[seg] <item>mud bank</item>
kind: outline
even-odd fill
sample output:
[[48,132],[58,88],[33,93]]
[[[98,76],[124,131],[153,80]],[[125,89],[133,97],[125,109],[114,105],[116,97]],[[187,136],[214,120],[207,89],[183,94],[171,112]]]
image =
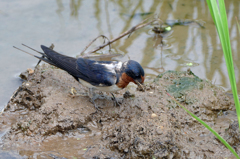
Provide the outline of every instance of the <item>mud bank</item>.
[[[215,86],[210,82],[201,79],[194,75],[191,71],[181,72],[169,71],[160,75],[151,82],[147,83],[145,92],[136,91],[133,85],[119,92],[116,96],[121,104],[121,106],[115,106],[111,99],[111,95],[106,93],[96,92],[102,96],[96,100],[96,104],[101,108],[101,112],[97,112],[87,96],[81,96],[74,94],[73,87],[75,88],[78,94],[86,94],[88,90],[80,85],[77,81],[65,72],[48,65],[43,65],[34,70],[34,73],[30,72],[22,75],[26,80],[13,95],[0,118],[0,132],[2,132],[1,143],[1,151],[9,152],[18,150],[19,156],[33,158],[148,158],[235,158],[228,149],[222,144],[203,126],[186,113],[183,109],[178,107],[176,103],[165,93],[167,91],[184,106],[212,127],[233,146],[238,154],[240,149],[240,136],[238,129],[237,118],[234,109],[234,105],[232,99],[227,96],[221,88]],[[129,93],[125,93],[128,89]]]

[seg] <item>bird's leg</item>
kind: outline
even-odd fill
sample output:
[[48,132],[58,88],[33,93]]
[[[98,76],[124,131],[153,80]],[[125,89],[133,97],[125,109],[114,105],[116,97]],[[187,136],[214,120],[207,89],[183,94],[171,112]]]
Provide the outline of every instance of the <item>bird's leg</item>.
[[119,102],[118,102],[113,93],[110,94],[112,95],[114,102],[115,107],[116,105],[120,106]]
[[101,111],[97,105],[96,105],[95,101],[98,97],[95,95],[94,97],[93,88],[89,88],[89,92],[90,102],[93,103],[93,104],[97,111]]

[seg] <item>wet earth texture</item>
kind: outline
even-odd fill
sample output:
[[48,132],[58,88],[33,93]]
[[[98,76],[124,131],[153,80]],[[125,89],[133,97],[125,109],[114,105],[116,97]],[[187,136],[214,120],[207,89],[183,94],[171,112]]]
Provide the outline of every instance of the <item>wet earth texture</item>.
[[[101,111],[96,111],[88,96],[86,96],[88,89],[83,87],[72,77],[65,72],[54,67],[45,64],[36,68],[33,73],[27,72],[20,77],[25,79],[23,83],[13,95],[0,117],[0,129],[1,135],[0,146],[1,152],[6,152],[17,151],[21,157],[26,158],[129,158],[205,158],[234,158],[230,151],[207,129],[183,110],[172,98],[167,95],[167,92],[189,110],[213,128],[239,153],[240,147],[240,135],[238,127],[234,104],[232,98],[226,95],[223,89],[214,85],[209,81],[203,80],[194,75],[190,70],[184,72],[168,71],[158,76],[154,79],[146,83],[146,92],[138,91],[133,84],[115,94],[121,106],[115,106],[110,94],[95,91],[99,98],[95,101]],[[75,89],[75,94],[71,91]]]

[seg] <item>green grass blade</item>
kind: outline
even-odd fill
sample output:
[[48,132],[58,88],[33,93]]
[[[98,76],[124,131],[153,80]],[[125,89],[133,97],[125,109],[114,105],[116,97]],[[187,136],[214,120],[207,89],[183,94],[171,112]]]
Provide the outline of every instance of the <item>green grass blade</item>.
[[215,23],[219,36],[221,42],[224,55],[228,72],[230,82],[234,99],[237,114],[238,118],[239,127],[240,129],[240,105],[237,92],[236,82],[234,68],[233,62],[232,55],[230,40],[229,34],[228,27],[227,17],[225,7],[224,0],[218,0],[219,4],[219,8],[218,9],[217,1],[215,0],[207,0],[207,3],[209,7],[210,12]]
[[215,24],[216,23],[215,20],[214,16],[213,15],[213,11],[212,6],[210,2],[210,0],[206,0],[211,14],[213,20]]
[[220,0],[219,3],[221,17],[223,26],[223,31],[225,35],[225,42],[227,42],[226,46],[227,45],[228,47],[227,48],[228,54],[227,54],[229,58],[230,61],[228,62],[233,61],[232,58],[231,46],[229,33],[228,28],[228,24],[226,11],[225,6],[224,0]]
[[169,96],[181,107],[189,114],[203,125],[217,137],[230,151],[234,154],[237,159],[240,159],[240,158],[233,148],[221,137],[218,133],[207,124],[199,118],[196,116],[183,106],[175,99],[170,95],[167,93],[168,95]]

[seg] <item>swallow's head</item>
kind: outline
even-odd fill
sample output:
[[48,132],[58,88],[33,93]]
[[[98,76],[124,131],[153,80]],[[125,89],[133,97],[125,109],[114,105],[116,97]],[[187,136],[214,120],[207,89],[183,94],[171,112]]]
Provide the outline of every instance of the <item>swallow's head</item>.
[[124,63],[123,64],[123,73],[122,73],[119,85],[119,87],[123,88],[127,86],[129,82],[133,82],[139,86],[141,88],[143,88],[144,79],[145,79],[144,75],[144,71],[142,67],[138,62],[131,60],[128,61]]

